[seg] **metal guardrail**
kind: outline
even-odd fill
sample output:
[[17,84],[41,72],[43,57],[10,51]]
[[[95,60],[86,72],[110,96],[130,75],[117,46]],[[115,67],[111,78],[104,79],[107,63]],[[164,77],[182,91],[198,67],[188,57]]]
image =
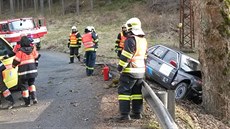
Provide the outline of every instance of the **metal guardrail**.
[[151,88],[144,80],[143,83],[142,93],[145,99],[150,106],[151,108],[155,113],[162,128],[165,129],[178,129],[178,128],[172,117],[165,106],[164,105]]

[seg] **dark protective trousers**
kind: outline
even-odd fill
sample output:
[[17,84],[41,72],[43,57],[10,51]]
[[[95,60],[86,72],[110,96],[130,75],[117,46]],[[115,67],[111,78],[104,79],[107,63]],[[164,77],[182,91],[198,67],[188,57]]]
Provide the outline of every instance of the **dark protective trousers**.
[[70,62],[73,63],[74,61],[74,55],[76,55],[76,56],[80,62],[79,48],[80,47],[71,47],[69,48],[70,50]]
[[130,111],[130,106],[132,102],[132,110],[131,108],[132,113],[136,114],[140,114],[142,112],[143,108],[143,101],[141,89],[142,89],[142,83],[143,79],[139,79],[133,78],[127,75],[122,74],[120,77],[120,86],[118,88],[118,94],[119,106],[119,110],[122,116],[123,115],[129,115]]
[[117,56],[120,57],[122,52],[122,50],[118,50],[117,52]]
[[27,97],[23,96],[23,98],[25,102],[26,105],[30,104],[30,99],[35,100],[36,98],[36,91],[29,91],[28,87],[29,89],[29,85],[30,86],[34,85],[35,79],[35,78],[24,79],[20,78],[19,79],[19,85],[21,89],[22,92],[28,91],[29,93],[29,97]]
[[86,72],[87,76],[91,76],[93,74],[96,58],[96,51],[86,51],[85,54],[86,61],[85,62],[86,68]]

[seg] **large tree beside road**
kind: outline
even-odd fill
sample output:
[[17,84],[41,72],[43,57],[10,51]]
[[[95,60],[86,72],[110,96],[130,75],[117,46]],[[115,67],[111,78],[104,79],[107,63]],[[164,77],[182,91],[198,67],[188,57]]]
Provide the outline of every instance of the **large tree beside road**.
[[228,122],[230,121],[230,38],[229,40],[230,34],[230,0],[196,0],[195,4],[198,9],[194,11],[196,11],[197,26],[196,26],[199,36],[198,35],[199,49],[199,59],[202,65],[203,79],[203,105],[207,112],[212,114],[222,120]]

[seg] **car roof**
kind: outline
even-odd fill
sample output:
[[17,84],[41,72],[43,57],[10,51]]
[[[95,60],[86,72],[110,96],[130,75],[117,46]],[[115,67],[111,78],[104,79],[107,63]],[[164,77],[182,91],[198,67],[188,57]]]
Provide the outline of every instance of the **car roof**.
[[154,47],[163,47],[172,51],[182,54],[185,54],[181,51],[175,49],[177,48],[171,48],[167,46],[163,45],[155,45],[152,47],[156,46]]
[[198,60],[194,58],[189,55],[188,55],[181,51],[176,49],[177,48],[171,48],[167,46],[163,45],[155,45],[152,47],[163,47],[171,51],[173,51],[179,53],[179,54],[187,56],[191,58],[199,63],[199,61]]

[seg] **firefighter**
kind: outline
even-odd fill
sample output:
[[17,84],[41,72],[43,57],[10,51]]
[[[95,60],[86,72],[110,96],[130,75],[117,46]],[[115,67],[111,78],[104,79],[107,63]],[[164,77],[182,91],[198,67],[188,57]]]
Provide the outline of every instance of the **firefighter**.
[[82,41],[85,48],[85,55],[86,61],[85,59],[86,71],[87,76],[91,76],[93,74],[95,62],[96,60],[96,53],[98,46],[98,39],[96,33],[94,33],[92,32],[92,28],[91,26],[87,26],[85,29],[85,33],[82,37]]
[[126,24],[122,25],[122,31],[118,34],[117,39],[115,43],[115,52],[116,52],[118,57],[120,57],[122,51],[124,47],[124,43],[126,39],[127,35],[127,29],[125,25]]
[[74,63],[74,55],[76,55],[78,59],[79,63],[80,61],[79,49],[81,46],[82,39],[81,36],[76,27],[77,26],[72,26],[71,30],[73,31],[70,33],[68,47],[70,50],[70,62],[68,63],[72,64],[70,63]]
[[20,66],[18,67],[19,85],[20,89],[21,87],[22,92],[22,96],[25,103],[25,106],[30,106],[30,101],[32,98],[33,104],[37,104],[38,102],[36,95],[36,86],[34,85],[35,79],[36,78],[38,74],[37,71],[37,67],[36,60],[38,60],[40,56],[39,55],[35,47],[31,45],[31,41],[25,36],[23,36],[20,41],[21,48],[19,50],[16,54],[14,59],[13,62],[13,67]]
[[[128,33],[128,37],[125,41],[124,49],[123,49],[120,57],[119,64],[117,69],[121,73],[119,81],[120,85],[118,88],[118,95],[119,107],[120,115],[119,120],[130,120],[131,118],[135,119],[139,119],[142,118],[141,114],[143,106],[143,99],[141,90],[142,88],[142,83],[145,71],[145,61],[144,61],[147,48],[147,42],[144,36],[146,36],[145,35],[141,27],[141,23],[139,19],[135,17],[130,19],[126,22],[126,24]],[[130,105],[132,105],[131,112],[131,116],[130,113]]]
[[[10,91],[6,85],[3,80],[3,72],[6,68],[2,62],[0,60],[0,72],[1,70],[0,79],[0,91],[5,99],[8,101],[9,101],[7,108],[10,109],[12,109],[15,103]],[[10,67],[9,65],[8,67]]]

